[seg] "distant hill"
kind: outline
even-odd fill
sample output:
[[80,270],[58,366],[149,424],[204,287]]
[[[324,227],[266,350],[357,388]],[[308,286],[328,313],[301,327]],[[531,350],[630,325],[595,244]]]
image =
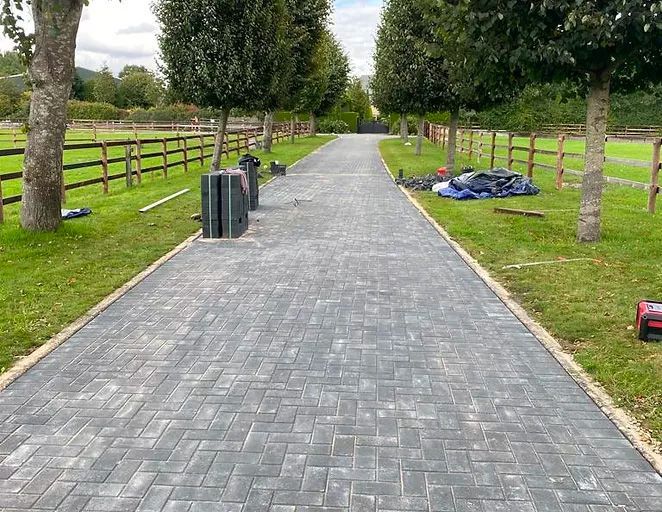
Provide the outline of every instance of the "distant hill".
[[[0,77],[0,80],[10,80],[16,86],[19,91],[23,92],[27,87],[25,81],[24,75],[14,75],[6,77]],[[86,82],[94,78],[97,73],[96,71],[81,67],[76,67],[76,72],[84,82]]]

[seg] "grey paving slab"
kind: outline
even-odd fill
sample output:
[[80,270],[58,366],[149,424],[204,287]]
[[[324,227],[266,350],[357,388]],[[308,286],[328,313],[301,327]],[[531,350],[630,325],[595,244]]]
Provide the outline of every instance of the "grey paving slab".
[[662,511],[662,479],[525,328],[437,234],[386,176],[379,159],[376,136],[348,136],[331,144],[264,190],[261,209],[246,237],[236,241],[196,242],[145,280],[0,394],[0,507],[4,510],[120,511],[294,511],[389,510],[569,512]]

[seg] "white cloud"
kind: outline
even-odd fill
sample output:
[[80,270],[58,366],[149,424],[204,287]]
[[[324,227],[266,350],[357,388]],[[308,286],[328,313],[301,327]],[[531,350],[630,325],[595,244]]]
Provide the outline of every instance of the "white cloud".
[[[106,63],[116,74],[125,64],[134,64],[143,65],[151,69],[157,69],[158,46],[156,37],[158,30],[158,25],[151,10],[152,0],[94,0],[84,9],[77,40],[76,65],[96,70]],[[353,73],[358,75],[369,74],[371,70],[375,36],[382,0],[336,0],[333,18],[333,30],[349,54]],[[0,35],[0,51],[8,50],[13,47],[12,42]]]
[[[95,70],[107,64],[116,74],[127,64],[143,65],[156,71],[157,65],[158,46],[156,38],[158,26],[151,10],[152,0],[94,0],[84,8],[77,39],[76,65]],[[12,42],[0,35],[0,50],[12,50]],[[27,17],[31,26],[31,17]]]
[[352,0],[342,0],[336,1],[333,19],[333,29],[349,55],[353,73],[357,75],[366,75],[372,73],[372,57],[374,49],[376,33],[382,4],[382,0]]

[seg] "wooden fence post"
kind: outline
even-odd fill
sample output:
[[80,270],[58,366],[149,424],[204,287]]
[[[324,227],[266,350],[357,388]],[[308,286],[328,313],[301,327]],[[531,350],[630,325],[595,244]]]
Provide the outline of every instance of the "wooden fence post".
[[509,132],[508,137],[508,152],[507,169],[512,170],[513,163],[514,159],[513,154],[513,142],[514,134]]
[[107,145],[106,141],[101,141],[101,155],[102,171],[103,189],[103,193],[106,194],[108,193],[108,158]]
[[464,147],[465,135],[465,131],[466,130],[462,129],[461,132],[460,153],[464,153]]
[[527,168],[527,175],[529,178],[533,178],[533,173],[535,161],[534,160],[535,155],[536,137],[537,137],[535,133],[530,133],[530,140],[528,157]]
[[200,166],[204,166],[205,155],[204,152],[204,135],[200,135],[199,137],[200,141],[200,154],[199,159],[200,157]]
[[16,128],[13,128],[12,132],[13,138],[13,147],[16,148],[17,146],[17,133]]
[[448,129],[447,127],[443,127],[442,132],[442,149],[445,149],[446,145],[446,142],[448,134]]
[[563,164],[564,156],[564,149],[565,135],[561,134],[558,137],[557,161],[556,172],[556,186],[557,190],[561,190],[563,186],[563,178],[564,168]]
[[92,127],[93,129],[93,141],[96,142],[97,142],[97,130],[96,125],[94,122]]
[[133,180],[132,157],[132,145],[133,144],[129,143],[124,146],[125,150],[125,164],[126,184],[127,188],[133,187]]
[[2,179],[0,175],[0,224],[5,222],[4,221],[4,206],[3,202],[2,185]]
[[478,157],[479,161],[481,159],[483,155],[484,141],[484,133],[481,131],[479,134],[479,144]]
[[141,141],[138,139],[135,140],[136,148],[136,176],[137,184],[140,184],[142,179],[142,172],[141,149]]
[[183,164],[184,172],[187,173],[188,171],[188,148],[187,139],[185,136],[182,140],[183,146]]
[[469,139],[468,156],[470,160],[472,159],[473,151],[473,144],[474,134],[473,130],[470,130],[469,133]]
[[165,139],[164,137],[162,140],[162,156],[163,162],[162,166],[164,177],[165,178],[167,178],[168,166],[167,142],[167,141],[166,137]]
[[662,139],[658,138],[653,145],[653,158],[651,170],[651,179],[648,202],[648,211],[650,214],[654,214],[656,210],[656,199],[659,192],[659,182],[660,160],[660,155],[662,143]]
[[63,163],[60,164],[61,186],[61,200],[62,204],[66,204],[66,189],[65,178],[64,174]]
[[137,128],[135,122],[133,122],[132,125],[134,135],[134,139],[136,139],[138,138],[137,133]]
[[490,169],[494,168],[495,157],[496,143],[496,132],[493,131],[491,134],[491,139],[490,160]]

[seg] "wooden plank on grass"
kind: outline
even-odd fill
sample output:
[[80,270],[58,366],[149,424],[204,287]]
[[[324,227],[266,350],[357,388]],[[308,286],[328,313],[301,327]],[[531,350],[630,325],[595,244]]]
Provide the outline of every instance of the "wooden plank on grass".
[[171,200],[184,194],[189,192],[191,189],[185,189],[164,198],[143,208],[139,210],[140,213],[144,213]]
[[517,209],[496,207],[493,212],[498,213],[516,215],[524,216],[539,217],[543,217],[546,215],[542,212],[538,211],[533,211]]

